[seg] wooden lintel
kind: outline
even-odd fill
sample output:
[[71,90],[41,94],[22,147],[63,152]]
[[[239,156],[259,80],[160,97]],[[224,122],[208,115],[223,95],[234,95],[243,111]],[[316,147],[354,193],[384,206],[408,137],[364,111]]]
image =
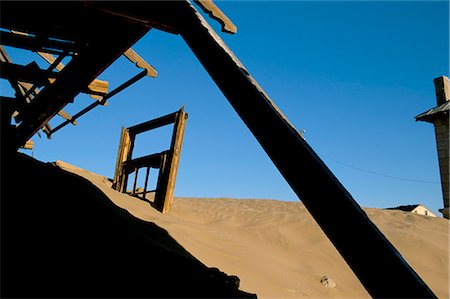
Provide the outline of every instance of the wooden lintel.
[[148,121],[128,128],[130,132],[130,133],[135,135],[146,131],[170,124],[175,122],[178,111],[173,113]]
[[161,158],[162,156],[167,154],[169,152],[167,151],[162,151],[164,152],[149,155],[141,157],[127,161],[125,161],[123,165],[125,168],[125,172],[128,173],[133,172],[135,168],[140,168],[146,166],[153,168],[160,168],[161,164]]
[[195,4],[196,3],[201,7],[204,12],[208,14],[211,18],[217,21],[221,24],[221,28],[222,32],[233,34],[237,33],[237,28],[232,22],[216,5],[212,0],[195,0]]
[[371,296],[378,298],[436,298],[436,296],[368,217],[355,200],[293,126],[220,38],[190,3],[174,1],[183,11],[183,19],[179,27],[181,35],[241,118],[261,145],[280,172],[362,283]]
[[173,202],[175,185],[177,174],[183,140],[185,127],[188,114],[184,112],[184,106],[176,113],[170,149],[166,156],[164,154],[163,165],[158,179],[157,190],[155,197],[155,206],[160,212],[165,213],[169,212]]
[[[100,37],[97,36],[90,41],[89,47],[83,52],[73,58],[59,77],[53,84],[42,90],[30,104],[30,108],[17,128],[18,138],[18,143],[23,143],[36,133],[42,125],[50,119],[76,96],[105,69],[133,44],[147,32],[150,28],[117,22],[108,24],[108,30]],[[113,38],[115,33],[120,29],[128,33],[120,38]]]
[[[102,80],[98,79],[96,79],[90,83],[87,90],[83,90],[82,92],[89,94],[91,98],[101,101],[106,94],[107,94],[109,86],[109,82],[107,81]],[[56,61],[56,57],[51,54],[40,52],[38,52],[39,55],[50,64],[52,64]],[[58,63],[55,68],[59,71],[63,70],[65,66],[63,63]],[[106,102],[101,105],[107,106]]]
[[122,54],[139,68],[147,70],[147,75],[154,78],[157,77],[158,72],[157,72],[155,68],[148,63],[141,57],[131,48],[130,48]]
[[72,116],[71,116],[66,112],[62,109],[56,113],[63,118],[70,121],[73,125],[77,125],[78,124],[76,120],[72,119]]
[[23,149],[32,150],[34,147],[34,141],[30,139],[30,140],[27,141],[24,146],[22,146]]

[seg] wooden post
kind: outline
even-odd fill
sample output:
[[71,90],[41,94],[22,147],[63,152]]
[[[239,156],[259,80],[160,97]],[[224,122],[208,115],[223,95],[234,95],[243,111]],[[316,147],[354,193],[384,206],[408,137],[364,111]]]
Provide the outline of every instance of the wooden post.
[[150,171],[150,167],[148,166],[146,169],[146,174],[144,186],[143,195],[143,199],[146,199],[147,188],[148,184],[149,175]]
[[258,141],[294,191],[365,287],[371,296],[381,298],[437,298],[434,294],[394,247],[371,221],[350,194],[333,174],[259,85],[199,13],[188,3],[172,2],[183,10],[183,18],[179,27],[181,35]]
[[184,111],[184,107],[182,107],[176,116],[171,144],[171,147],[167,156],[167,160],[160,169],[160,178],[158,184],[161,183],[161,185],[166,186],[166,188],[157,188],[158,191],[155,195],[155,204],[157,209],[163,213],[168,212],[172,206],[174,194],[174,190],[181,151],[187,115]]

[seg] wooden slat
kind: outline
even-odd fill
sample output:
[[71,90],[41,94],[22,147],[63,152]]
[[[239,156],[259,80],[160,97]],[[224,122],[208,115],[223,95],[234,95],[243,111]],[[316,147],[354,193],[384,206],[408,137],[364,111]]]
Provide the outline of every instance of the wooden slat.
[[203,11],[209,15],[212,18],[220,23],[222,27],[221,30],[224,32],[228,33],[233,34],[237,33],[237,28],[232,22],[216,5],[212,0],[195,0],[195,4],[196,3],[201,7]]
[[[117,22],[112,22],[107,25],[108,32],[104,30],[102,36],[91,37],[89,48],[73,58],[71,62],[64,71],[60,73],[60,77],[50,86],[41,91],[32,103],[24,116],[24,119],[17,128],[18,142],[23,143],[36,133],[42,125],[50,119],[60,110],[77,96],[85,86],[91,82],[133,44],[145,34],[151,28]],[[128,33],[118,38],[113,38],[118,31]]]
[[141,57],[131,48],[130,48],[126,51],[125,51],[123,55],[133,63],[139,68],[148,70],[147,71],[147,75],[154,78],[157,77],[158,72],[154,68],[154,67],[149,64]]
[[34,148],[34,141],[30,139],[31,140],[28,140],[22,148],[24,149],[31,150]]
[[436,298],[432,291],[402,257],[401,255],[367,216],[358,204],[284,115],[204,19],[190,3],[174,2],[184,7],[179,28],[182,37],[216,83],[235,110],[266,152],[280,172],[365,287],[371,296],[377,298]]

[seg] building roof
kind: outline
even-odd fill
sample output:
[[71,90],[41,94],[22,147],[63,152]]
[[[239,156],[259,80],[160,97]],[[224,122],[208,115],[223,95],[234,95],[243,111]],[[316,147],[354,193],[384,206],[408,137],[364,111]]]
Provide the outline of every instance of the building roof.
[[411,212],[419,206],[421,206],[421,204],[416,204],[412,205],[403,205],[395,207],[387,208],[385,209],[390,210],[399,210],[407,212]]
[[416,121],[420,121],[433,122],[438,117],[442,115],[448,114],[448,112],[450,108],[450,102],[448,101],[444,103],[427,111],[420,114],[415,117]]

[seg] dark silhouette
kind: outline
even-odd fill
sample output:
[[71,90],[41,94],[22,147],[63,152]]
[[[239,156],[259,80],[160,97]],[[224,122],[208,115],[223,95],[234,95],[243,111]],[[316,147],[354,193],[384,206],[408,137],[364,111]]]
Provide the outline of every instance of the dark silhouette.
[[255,298],[256,296],[238,290],[239,280],[236,276],[228,276],[215,268],[208,268],[196,259],[172,238],[167,232],[156,225],[136,218],[123,209],[116,206],[96,187],[86,180],[47,163],[40,162],[25,155],[12,153],[9,157],[2,156],[1,241],[1,297],[111,297],[162,297]]

